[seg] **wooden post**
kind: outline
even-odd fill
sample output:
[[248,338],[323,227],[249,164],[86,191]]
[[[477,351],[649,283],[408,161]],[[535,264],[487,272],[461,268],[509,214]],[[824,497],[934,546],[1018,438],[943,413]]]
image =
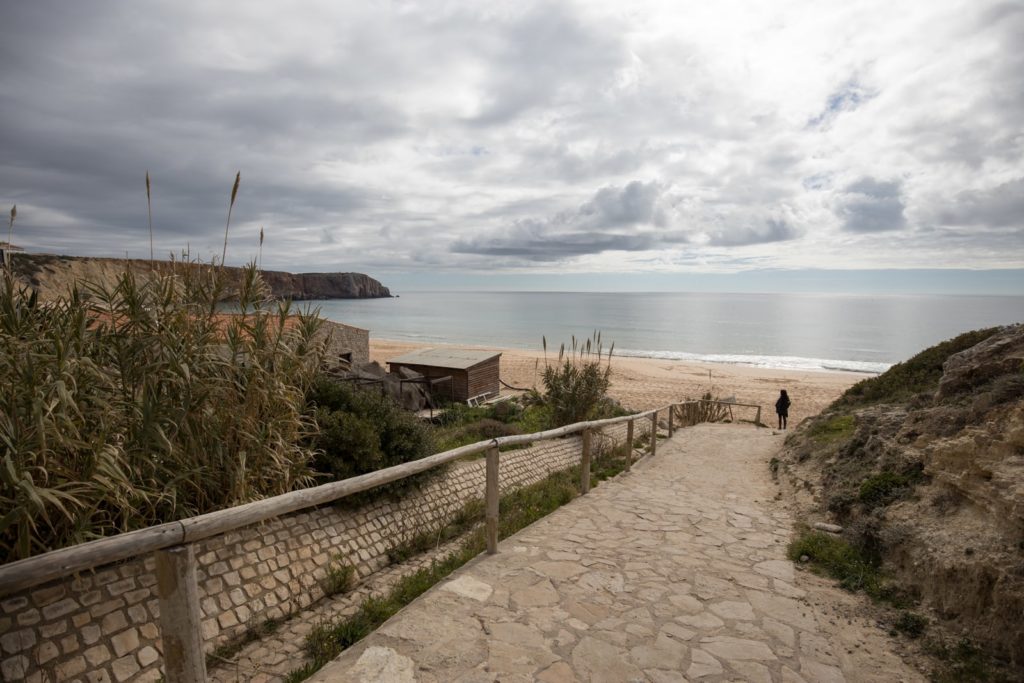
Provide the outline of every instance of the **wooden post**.
[[194,546],[189,544],[170,547],[155,552],[155,565],[160,611],[159,621],[163,647],[163,659],[166,682],[171,683],[206,683],[205,658],[201,628],[202,615],[199,604]]
[[671,438],[673,434],[673,421],[674,405],[670,404],[668,410],[668,437]]
[[759,427],[761,426],[761,406],[758,406],[757,409],[756,422],[756,426]]
[[486,488],[485,492],[486,508],[486,526],[487,554],[497,554],[499,510],[499,448],[495,446],[487,450],[486,459]]
[[654,411],[651,416],[651,445],[650,452],[653,457],[656,453],[657,437],[657,419],[658,415],[657,411]]
[[628,447],[627,450],[627,455],[626,470],[630,470],[633,456],[634,425],[634,420],[630,419],[627,423],[627,434],[626,439]]
[[588,493],[590,486],[591,454],[591,430],[588,428],[583,430],[582,435],[582,451],[581,464],[580,485],[581,493],[584,494]]

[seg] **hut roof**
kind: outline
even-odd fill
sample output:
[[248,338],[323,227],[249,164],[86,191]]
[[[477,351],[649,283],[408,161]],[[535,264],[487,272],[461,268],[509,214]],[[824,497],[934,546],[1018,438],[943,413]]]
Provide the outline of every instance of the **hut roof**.
[[457,349],[419,349],[388,360],[388,363],[428,366],[450,369],[458,369],[463,370],[468,369],[495,358],[500,357],[501,353],[489,351],[465,350]]

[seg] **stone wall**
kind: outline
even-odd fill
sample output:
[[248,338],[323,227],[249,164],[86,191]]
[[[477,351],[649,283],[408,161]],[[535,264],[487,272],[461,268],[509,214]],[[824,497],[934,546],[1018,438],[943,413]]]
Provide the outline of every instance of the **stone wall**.
[[[467,501],[483,498],[486,465],[483,458],[454,464],[399,500],[382,499],[359,508],[326,506],[282,517],[197,543],[196,550],[203,634],[208,652],[270,619],[280,619],[324,597],[322,586],[331,562],[352,565],[361,578],[388,565],[388,551],[422,531],[443,526]],[[7,681],[154,681],[160,679],[162,646],[156,621],[159,611],[151,556],[102,568],[0,598],[0,679]],[[503,452],[500,456],[500,486],[502,493],[542,480],[549,474],[578,464],[581,451],[580,437],[543,441],[529,448]],[[612,426],[594,440],[596,451],[624,440],[626,425]],[[635,436],[649,432],[650,420],[637,420]]]
[[326,352],[329,363],[344,353],[351,353],[351,359],[353,366],[362,365],[369,362],[369,331],[355,327],[332,321],[324,320],[318,333],[318,337],[327,336],[329,340]]

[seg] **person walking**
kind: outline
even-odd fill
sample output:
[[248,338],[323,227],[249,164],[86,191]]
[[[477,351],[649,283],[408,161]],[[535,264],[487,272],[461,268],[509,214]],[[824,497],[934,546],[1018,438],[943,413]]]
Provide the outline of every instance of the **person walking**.
[[787,426],[788,412],[791,403],[786,390],[782,389],[780,393],[780,396],[775,404],[776,412],[778,417],[779,427],[780,430],[785,430]]

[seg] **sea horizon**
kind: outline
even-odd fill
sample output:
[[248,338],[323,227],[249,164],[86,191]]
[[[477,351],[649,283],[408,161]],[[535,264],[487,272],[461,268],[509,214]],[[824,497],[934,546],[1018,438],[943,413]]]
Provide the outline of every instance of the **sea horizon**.
[[783,293],[580,292],[419,290],[402,292],[392,298],[305,301],[300,303],[320,310],[322,317],[369,330],[372,338],[423,344],[453,344],[539,350],[545,338],[549,352],[557,353],[559,346],[600,333],[605,351],[615,342],[614,355],[669,360],[731,364],[782,369],[879,373],[930,346],[970,330],[1024,321],[1024,296],[986,295]]

